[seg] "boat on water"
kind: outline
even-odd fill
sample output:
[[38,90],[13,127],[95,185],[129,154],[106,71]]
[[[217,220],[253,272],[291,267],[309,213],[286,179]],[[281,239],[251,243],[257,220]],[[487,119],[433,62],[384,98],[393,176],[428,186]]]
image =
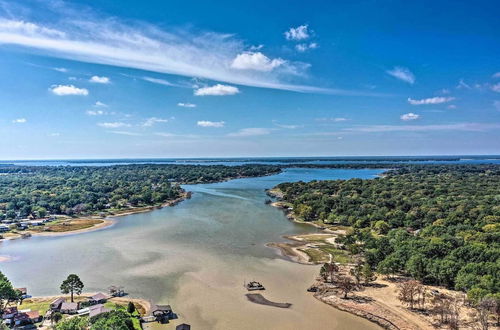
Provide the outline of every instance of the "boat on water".
[[259,282],[255,281],[251,281],[245,285],[248,291],[263,290],[265,290],[264,286]]

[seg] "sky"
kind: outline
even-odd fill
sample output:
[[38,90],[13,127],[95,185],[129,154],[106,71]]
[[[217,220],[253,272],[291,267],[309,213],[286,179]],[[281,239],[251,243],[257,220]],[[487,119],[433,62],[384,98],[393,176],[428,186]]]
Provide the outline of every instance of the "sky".
[[0,159],[150,158],[186,157],[414,155],[463,155],[500,154],[500,4],[496,1],[256,1],[249,2],[231,1],[43,0],[0,1]]

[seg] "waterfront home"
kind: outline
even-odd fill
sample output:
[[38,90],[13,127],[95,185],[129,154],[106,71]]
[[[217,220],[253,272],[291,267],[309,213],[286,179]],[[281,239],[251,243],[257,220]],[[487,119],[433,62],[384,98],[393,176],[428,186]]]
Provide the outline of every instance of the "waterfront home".
[[31,296],[27,294],[27,288],[23,288],[25,287],[21,288],[15,288],[15,290],[19,291],[21,295],[21,299],[24,299],[31,298]]
[[89,303],[93,305],[96,304],[101,304],[106,302],[108,298],[110,297],[100,292],[88,298]]
[[51,310],[54,311],[59,311],[61,308],[61,306],[65,301],[66,303],[66,299],[61,297],[58,298],[51,302],[50,307]]
[[31,322],[32,323],[36,323],[41,321],[42,319],[41,314],[40,316],[39,311],[30,311],[25,313],[29,318]]
[[89,317],[93,317],[103,313],[106,313],[111,311],[110,309],[103,307],[105,306],[101,304],[97,304],[89,307]]
[[6,232],[10,230],[10,228],[8,226],[4,225],[0,225],[0,232]]
[[14,318],[15,315],[17,315],[18,311],[17,307],[13,306],[15,307],[6,307],[3,312],[2,316],[2,320],[3,318],[5,320]]
[[79,304],[75,302],[64,302],[61,304],[60,311],[61,313],[66,314],[76,314],[78,310],[78,306]]

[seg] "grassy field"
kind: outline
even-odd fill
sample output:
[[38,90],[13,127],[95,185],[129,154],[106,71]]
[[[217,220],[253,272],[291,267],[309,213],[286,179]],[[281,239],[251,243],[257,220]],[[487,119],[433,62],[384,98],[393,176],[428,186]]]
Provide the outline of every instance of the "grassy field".
[[47,231],[50,232],[66,232],[84,229],[90,228],[94,226],[103,222],[103,220],[95,219],[72,219],[68,220],[58,220],[52,223],[42,226],[30,229],[30,231],[37,232]]

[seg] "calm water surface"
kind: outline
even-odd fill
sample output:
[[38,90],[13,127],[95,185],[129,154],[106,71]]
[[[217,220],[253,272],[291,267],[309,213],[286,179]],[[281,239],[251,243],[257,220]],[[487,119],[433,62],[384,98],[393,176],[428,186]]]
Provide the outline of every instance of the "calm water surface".
[[[12,257],[12,261],[0,263],[1,270],[11,279],[15,286],[26,286],[32,295],[57,295],[60,282],[70,273],[77,273],[84,282],[86,291],[103,291],[110,285],[123,285],[132,296],[144,297],[156,302],[173,303],[190,311],[191,318],[201,320],[203,307],[183,306],[193,292],[185,293],[181,300],[179,296],[183,286],[195,285],[195,280],[203,284],[199,290],[201,296],[205,285],[212,288],[240,286],[247,276],[268,276],[258,273],[264,266],[281,258],[276,251],[265,246],[269,242],[283,241],[282,235],[297,234],[316,231],[312,226],[294,224],[286,219],[280,210],[264,204],[266,197],[264,189],[272,187],[281,182],[358,178],[372,178],[384,171],[377,169],[356,170],[342,169],[288,169],[281,174],[264,177],[234,180],[220,183],[199,185],[187,185],[183,188],[194,192],[192,198],[173,207],[118,218],[115,225],[106,229],[83,234],[58,237],[34,237],[23,240],[6,241],[0,244],[0,255]],[[213,328],[225,328],[214,324]]]

